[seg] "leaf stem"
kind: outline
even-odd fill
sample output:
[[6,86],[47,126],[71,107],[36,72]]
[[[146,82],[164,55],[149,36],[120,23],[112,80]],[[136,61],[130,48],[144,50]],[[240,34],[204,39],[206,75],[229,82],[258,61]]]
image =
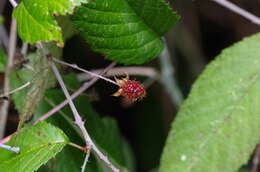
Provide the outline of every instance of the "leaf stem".
[[85,147],[79,145],[71,142],[67,144],[75,148],[76,148],[85,152],[87,152],[88,149],[89,151],[89,148],[85,146]]
[[102,76],[96,73],[94,73],[90,71],[88,71],[79,67],[75,64],[70,64],[66,62],[60,60],[56,58],[52,58],[53,61],[60,64],[68,66],[81,71],[90,75],[94,77],[96,77],[102,79],[115,85],[119,86],[119,84],[112,80],[108,78]]
[[243,9],[232,3],[226,0],[211,0],[226,8],[243,17],[247,19],[253,23],[259,25],[260,25],[260,18]]
[[14,152],[18,154],[20,152],[20,148],[18,147],[13,147],[8,145],[2,144],[0,144],[0,148],[1,148]]
[[96,146],[90,137],[85,127],[80,115],[79,114],[75,106],[63,81],[61,75],[58,70],[54,63],[52,63],[52,69],[63,91],[66,97],[66,98],[69,102],[70,107],[73,113],[75,119],[75,123],[80,129],[82,133],[87,146],[95,152],[100,159],[104,161],[107,166],[111,168],[113,172],[119,172],[120,170],[113,165],[108,159]]

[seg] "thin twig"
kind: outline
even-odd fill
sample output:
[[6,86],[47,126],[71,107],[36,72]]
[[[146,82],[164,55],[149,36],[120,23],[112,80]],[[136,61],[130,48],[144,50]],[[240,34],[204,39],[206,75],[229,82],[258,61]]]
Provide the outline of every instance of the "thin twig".
[[243,9],[232,3],[226,0],[211,0],[213,1],[232,11],[237,14],[249,20],[253,23],[258,24],[256,25],[260,25],[260,18]]
[[0,98],[6,97],[14,93],[23,89],[27,87],[32,83],[30,82],[28,82],[19,87],[13,90],[8,92],[8,93],[2,94],[1,93]]
[[94,77],[97,77],[111,83],[115,85],[118,85],[119,87],[119,84],[112,80],[108,78],[106,78],[96,73],[91,72],[86,70],[79,67],[75,64],[70,64],[68,63],[55,58],[52,58],[52,59],[54,62],[62,64],[73,68],[81,71],[90,75]]
[[7,150],[12,151],[18,154],[20,152],[20,148],[18,147],[13,147],[8,145],[2,144],[0,144],[0,148],[6,149]]
[[81,168],[81,172],[85,172],[86,167],[90,154],[90,149],[88,149],[86,153],[86,156],[85,156],[83,164]]
[[[154,68],[150,67],[142,67],[134,66],[132,67],[116,67],[108,71],[105,76],[107,77],[111,77],[121,75],[125,75],[125,71],[126,72],[130,75],[140,76],[144,76],[155,79],[158,79],[160,75]],[[81,73],[77,74],[78,81],[85,81],[89,80],[94,77],[90,75],[85,73]],[[101,70],[102,72],[102,69],[97,69],[95,70],[91,70],[92,73],[100,73]]]
[[14,0],[9,0],[9,1],[14,8],[16,8],[17,4],[18,5],[16,1]]
[[181,91],[178,85],[177,84],[174,74],[174,67],[173,69],[170,53],[165,39],[163,39],[165,44],[165,47],[163,51],[160,56],[160,61],[162,73],[161,80],[165,87],[173,102],[178,106],[180,105],[183,100],[183,96]]
[[75,123],[80,129],[82,133],[87,146],[95,152],[100,159],[104,161],[107,166],[111,168],[114,172],[119,172],[119,169],[114,166],[108,159],[96,146],[90,137],[85,127],[80,115],[79,114],[75,106],[63,81],[61,75],[58,70],[54,63],[52,63],[52,69],[67,99],[68,99],[70,107],[73,113],[75,119]]
[[[33,123],[34,125],[41,121],[46,119],[57,112],[66,105],[67,105],[69,101],[67,99],[65,100],[56,106],[45,114],[43,115],[39,118]],[[73,100],[74,99],[89,88],[90,87],[97,81],[100,79],[95,77],[91,81],[84,84],[77,90],[71,95],[71,99]],[[114,62],[113,62],[103,70],[99,75],[103,75],[117,64]]]
[[252,163],[252,167],[251,172],[257,172],[258,171],[258,167],[260,162],[260,145],[257,145],[255,153],[253,159]]
[[[14,57],[16,49],[17,35],[17,23],[15,19],[12,19],[10,33],[10,37],[8,53],[8,62],[7,67],[5,73],[4,83],[3,94],[4,94],[8,93],[10,89],[9,76],[10,75],[13,64]],[[5,130],[6,123],[7,119],[9,104],[10,104],[9,100],[5,101],[4,101],[1,107],[0,116],[0,138],[2,138],[4,134]],[[9,98],[9,96],[6,97]]]
[[28,43],[23,42],[21,50],[21,54],[24,56],[26,56],[28,51]]

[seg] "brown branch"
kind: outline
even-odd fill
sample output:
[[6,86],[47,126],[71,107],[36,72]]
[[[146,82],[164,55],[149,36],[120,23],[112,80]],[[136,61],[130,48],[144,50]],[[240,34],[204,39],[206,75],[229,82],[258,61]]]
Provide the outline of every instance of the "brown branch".
[[74,143],[70,142],[67,144],[82,151],[86,152],[90,149],[86,146],[84,147]]

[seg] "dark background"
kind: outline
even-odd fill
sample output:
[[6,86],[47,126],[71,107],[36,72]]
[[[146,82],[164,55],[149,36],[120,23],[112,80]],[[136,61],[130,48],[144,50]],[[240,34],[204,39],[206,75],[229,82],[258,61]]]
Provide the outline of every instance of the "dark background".
[[[193,1],[187,0],[177,0],[169,2],[181,17],[181,21],[168,32],[166,36],[172,59],[172,64],[175,70],[175,78],[185,98],[186,97],[193,82],[203,70],[206,64],[215,58],[221,51],[221,50],[246,37],[260,31],[260,26],[254,24],[240,16],[217,4],[209,0],[197,0]],[[160,157],[170,124],[176,114],[178,108],[172,101],[162,85],[156,82],[148,89],[148,95],[144,100],[126,107],[122,106],[123,100],[119,98],[115,98],[110,96],[117,88],[103,81],[98,81],[97,84],[88,91],[89,95],[95,93],[98,99],[92,102],[93,106],[97,112],[102,115],[112,116],[117,119],[122,133],[126,137],[134,151],[139,172],[149,171],[158,167]],[[67,41],[64,51],[64,59],[69,62],[78,63],[82,67],[89,69],[103,68],[111,62],[106,60],[100,55],[92,52],[87,44],[77,35]],[[254,14],[260,17],[260,1],[256,0],[232,0],[232,2]],[[0,12],[5,18],[5,26],[8,31],[10,25],[11,7],[9,3],[5,0],[0,0]],[[15,109],[10,109],[13,113],[9,116],[6,134],[7,135],[15,131],[18,119]],[[159,59],[157,59],[144,65],[150,66],[160,71]],[[145,78],[139,78],[131,76],[142,81]],[[0,84],[1,84],[3,75],[1,75]]]

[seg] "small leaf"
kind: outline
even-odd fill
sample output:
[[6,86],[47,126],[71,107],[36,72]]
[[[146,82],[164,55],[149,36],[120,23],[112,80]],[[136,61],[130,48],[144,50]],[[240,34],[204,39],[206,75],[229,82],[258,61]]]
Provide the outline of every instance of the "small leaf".
[[172,126],[161,160],[160,172],[236,172],[241,166],[247,162],[256,145],[260,140],[260,59],[260,34],[255,35],[247,38],[224,50],[206,69],[192,87],[191,92],[188,98],[182,106]]
[[57,41],[63,47],[63,42],[61,30],[54,18],[54,15],[62,15],[71,14],[74,8],[82,3],[86,3],[88,0],[57,0],[53,1],[45,0],[22,0],[14,11],[13,15],[17,19],[18,25],[18,31],[19,35],[24,42],[35,43],[41,41]]
[[46,163],[50,158],[54,157],[57,153],[61,151],[62,149],[69,141],[66,135],[59,129],[45,122],[41,122],[35,126],[29,126],[22,128],[18,134],[12,137],[8,144],[12,146],[20,147],[20,153],[16,154],[6,150],[0,149],[0,171],[7,172],[32,172],[38,169],[42,165]]
[[170,8],[168,4],[166,4],[164,0],[151,0],[147,1],[139,0],[96,0],[90,2],[84,6],[78,7],[75,11],[72,20],[76,27],[82,34],[86,40],[92,47],[94,51],[104,54],[108,59],[116,61],[120,63],[129,64],[141,64],[150,60],[159,55],[163,48],[163,44],[160,38],[167,31],[177,22],[179,18]]

